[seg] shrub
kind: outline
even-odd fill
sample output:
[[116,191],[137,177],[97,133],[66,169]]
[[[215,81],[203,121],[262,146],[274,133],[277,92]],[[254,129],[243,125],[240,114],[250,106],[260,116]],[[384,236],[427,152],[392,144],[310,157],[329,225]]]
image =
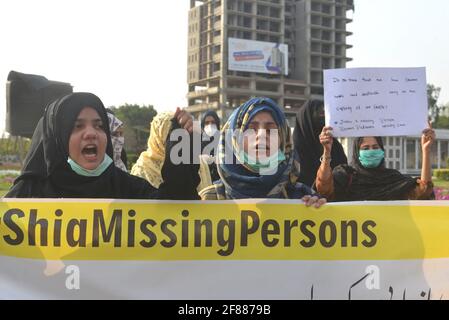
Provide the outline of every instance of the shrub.
[[434,170],[434,175],[437,179],[446,180],[444,181],[449,181],[449,169],[436,169],[438,170]]

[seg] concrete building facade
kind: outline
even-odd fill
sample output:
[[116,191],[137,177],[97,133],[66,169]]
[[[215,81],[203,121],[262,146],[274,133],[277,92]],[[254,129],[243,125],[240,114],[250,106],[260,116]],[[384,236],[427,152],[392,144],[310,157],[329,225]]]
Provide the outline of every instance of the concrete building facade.
[[[215,109],[222,118],[226,118],[235,108],[252,96],[267,96],[278,102],[284,109],[287,116],[292,119],[300,106],[309,98],[323,98],[322,70],[333,68],[344,68],[350,59],[347,55],[347,50],[351,47],[346,41],[350,33],[345,26],[352,21],[348,16],[349,12],[354,9],[353,0],[202,0],[198,1],[190,0],[188,35],[188,110],[196,116],[209,109]],[[269,74],[228,70],[228,38],[234,38],[285,44],[288,45],[288,74]]]

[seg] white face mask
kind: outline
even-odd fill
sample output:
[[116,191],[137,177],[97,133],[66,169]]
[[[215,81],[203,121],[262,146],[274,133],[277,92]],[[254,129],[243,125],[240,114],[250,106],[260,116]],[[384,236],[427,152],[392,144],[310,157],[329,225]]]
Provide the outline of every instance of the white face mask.
[[216,124],[209,124],[204,127],[204,131],[207,135],[211,137],[214,136],[214,135],[217,131],[218,130]]

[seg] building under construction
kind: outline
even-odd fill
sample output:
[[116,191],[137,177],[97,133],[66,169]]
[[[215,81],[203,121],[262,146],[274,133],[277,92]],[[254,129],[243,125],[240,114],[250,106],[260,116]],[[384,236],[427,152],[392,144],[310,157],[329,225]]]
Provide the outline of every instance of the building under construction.
[[221,117],[226,118],[234,108],[253,96],[267,96],[278,102],[284,109],[287,115],[291,117],[308,98],[323,98],[323,69],[345,68],[346,62],[351,60],[347,54],[348,47],[347,38],[352,33],[347,31],[347,24],[351,22],[349,15],[354,9],[353,0],[206,0],[198,1],[190,0],[188,31],[188,110],[197,116],[204,111],[210,109],[216,110]]

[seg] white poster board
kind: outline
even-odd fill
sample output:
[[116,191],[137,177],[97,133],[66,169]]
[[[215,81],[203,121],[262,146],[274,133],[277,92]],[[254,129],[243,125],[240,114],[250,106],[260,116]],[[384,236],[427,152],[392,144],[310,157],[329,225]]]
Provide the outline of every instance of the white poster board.
[[402,136],[419,134],[427,125],[428,109],[426,83],[426,72],[424,67],[420,68],[366,68],[332,69],[324,71],[324,97],[326,126],[333,127],[333,135],[337,137],[382,136]]
[[228,38],[228,70],[236,71],[254,72],[272,74],[281,74],[288,75],[288,45],[284,44],[269,42],[232,38]]

